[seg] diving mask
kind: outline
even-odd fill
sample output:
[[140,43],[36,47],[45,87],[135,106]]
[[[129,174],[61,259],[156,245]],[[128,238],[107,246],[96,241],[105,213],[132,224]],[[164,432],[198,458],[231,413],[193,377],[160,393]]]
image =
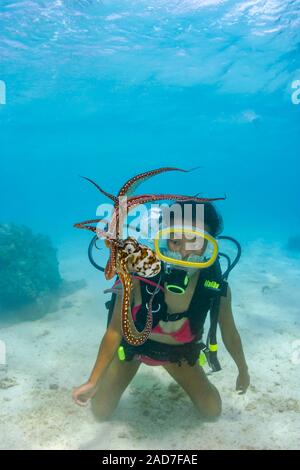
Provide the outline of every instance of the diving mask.
[[202,269],[211,266],[215,261],[218,255],[218,245],[216,240],[208,233],[194,228],[189,228],[176,227],[172,228],[167,228],[159,230],[154,240],[155,251],[159,259],[170,265],[174,265],[179,268],[184,269],[189,268]]
[[218,245],[216,240],[208,233],[192,227],[187,229],[180,227],[166,228],[159,231],[154,240],[155,251],[157,256],[164,262],[164,278],[167,290],[174,293],[180,294],[184,294],[192,275],[199,269],[207,268],[214,263],[218,255]]

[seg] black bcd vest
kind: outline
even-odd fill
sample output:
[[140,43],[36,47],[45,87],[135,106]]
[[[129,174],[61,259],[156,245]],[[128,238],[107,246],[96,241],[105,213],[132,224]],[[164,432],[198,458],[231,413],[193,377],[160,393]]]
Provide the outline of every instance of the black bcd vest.
[[[227,284],[223,279],[219,260],[219,256],[212,266],[201,270],[199,276],[189,307],[186,311],[176,314],[168,314],[167,309],[167,305],[164,299],[164,293],[161,289],[157,289],[153,286],[141,281],[140,284],[142,300],[142,305],[137,314],[135,323],[136,327],[139,331],[143,330],[145,326],[150,300],[155,290],[157,290],[153,298],[152,305],[153,328],[158,324],[160,320],[167,321],[175,321],[184,317],[188,318],[190,323],[191,331],[196,337],[196,341],[202,338],[204,325],[208,312],[211,308],[214,300],[220,296],[226,296]],[[109,310],[107,326],[109,325],[112,315],[117,294],[113,294],[110,301],[105,304]],[[149,280],[155,283],[160,283],[162,287],[164,285],[163,272]]]

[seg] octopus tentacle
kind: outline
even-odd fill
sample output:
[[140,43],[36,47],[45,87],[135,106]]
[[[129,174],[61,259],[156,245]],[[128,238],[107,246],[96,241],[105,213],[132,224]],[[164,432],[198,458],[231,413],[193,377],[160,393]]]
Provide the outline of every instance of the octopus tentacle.
[[[100,223],[100,222],[105,224],[109,224],[110,222],[105,219],[90,219],[82,222],[76,223],[73,226],[76,228],[82,229],[86,229],[87,227],[86,223],[87,224],[96,223]],[[97,227],[92,227],[95,228]]]
[[158,195],[144,195],[133,198],[128,202],[128,211],[141,204],[162,200],[172,200],[183,201],[187,202],[190,201],[194,201],[200,203],[202,203],[225,199],[224,197],[216,198],[201,198],[193,196],[183,196],[171,194],[160,194]]
[[199,195],[193,195],[189,196],[172,194],[142,194],[144,195],[135,196],[129,199],[128,202],[129,200],[128,206],[133,200],[140,201],[145,198],[150,198],[148,199],[150,200],[145,202],[149,202],[157,200],[164,200],[162,199],[170,200],[191,201],[195,201],[200,203],[203,202],[210,202],[218,200],[223,200],[227,199],[225,197],[211,198],[201,198],[197,196]]
[[109,193],[104,190],[95,182],[89,178],[84,176],[81,177],[84,179],[85,179],[94,185],[101,193],[105,195],[116,203],[117,201],[117,197]]
[[152,310],[150,307],[147,314],[146,325],[143,331],[139,332],[135,327],[131,312],[130,297],[131,292],[132,288],[132,279],[129,273],[124,271],[120,271],[119,274],[123,287],[122,315],[122,332],[125,339],[128,343],[137,346],[143,344],[148,338],[151,332],[152,328]]
[[[145,194],[143,195],[135,196],[128,199],[127,203],[127,207],[128,211],[141,204],[162,200],[171,200],[186,201],[186,202],[190,201],[194,201],[199,203],[216,201],[225,199],[225,197],[215,198],[200,198],[196,196],[198,195],[192,196],[185,196],[170,194],[159,194],[157,195]],[[113,216],[113,220],[109,227],[109,232],[112,233],[115,229],[118,222],[118,213],[119,207],[116,205]]]
[[[115,275],[119,275],[123,288],[122,317],[122,332],[127,342],[136,346],[144,343],[150,335],[152,328],[152,301],[154,297],[154,293],[150,300],[146,323],[144,330],[140,332],[136,329],[131,312],[130,298],[132,289],[132,277],[129,270],[141,270],[141,261],[143,264],[143,276],[150,277],[155,275],[160,268],[155,253],[135,241],[134,252],[129,252],[120,236],[120,230],[119,223],[121,215],[121,210],[119,198],[128,195],[128,191],[133,192],[139,184],[149,178],[163,172],[170,171],[178,171],[187,172],[192,170],[185,170],[177,168],[165,167],[139,174],[132,178],[123,185],[119,192],[117,197],[105,191],[93,181],[86,177],[82,177],[90,182],[103,194],[110,198],[114,203],[114,209],[110,223],[104,219],[93,219],[78,223],[74,225],[76,228],[85,229],[96,232],[98,236],[105,238],[105,243],[109,250],[109,258],[105,268],[105,275],[106,279],[112,279]],[[186,196],[170,194],[145,194],[137,196],[132,196],[127,199],[127,213],[135,207],[139,205],[151,202],[164,200],[185,201],[193,201],[202,203],[220,200],[224,200],[226,197],[212,198],[201,198],[197,195],[193,196]],[[108,223],[107,231],[100,230],[91,224],[100,222]],[[145,252],[147,256],[147,263],[144,262],[145,258]],[[130,239],[131,247],[133,239]]]
[[164,167],[152,170],[136,175],[130,179],[123,185],[118,194],[118,197],[123,196],[128,193],[129,189],[132,192],[136,189],[139,184],[151,177],[161,173],[163,172],[174,171],[188,172],[191,170],[186,170],[178,168],[172,167]]
[[102,238],[106,239],[107,237],[108,236],[106,231],[102,230],[101,230],[96,226],[89,225],[92,223],[97,223],[102,222],[108,224],[110,223],[104,219],[92,219],[82,222],[73,224],[75,228],[84,229],[91,231],[94,233],[98,234],[98,238]]
[[118,252],[117,247],[115,243],[111,243],[110,246],[110,252],[108,261],[105,267],[105,278],[108,280],[112,279],[117,273],[117,256]]
[[[130,198],[127,202],[127,208],[128,212],[138,205],[143,204],[150,202],[170,199],[168,200],[191,201],[195,201],[201,203],[210,201],[221,200],[226,198],[201,198],[194,196],[184,196],[169,194],[160,194],[158,195],[143,195]],[[115,261],[116,263],[116,255],[112,253],[113,248],[111,248],[111,254],[105,269],[105,273],[106,279],[112,279],[117,271]],[[114,211],[113,218],[112,222],[109,227],[109,232],[112,233],[115,229],[119,219],[119,207],[116,207]],[[119,234],[119,228],[117,231],[117,237]]]

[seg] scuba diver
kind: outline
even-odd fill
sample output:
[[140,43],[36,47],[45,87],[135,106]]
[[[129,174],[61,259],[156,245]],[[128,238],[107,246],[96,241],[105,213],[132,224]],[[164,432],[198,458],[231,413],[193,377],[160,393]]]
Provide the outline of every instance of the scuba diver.
[[[221,369],[217,356],[217,326],[219,325],[223,342],[237,367],[238,371],[235,387],[239,394],[245,393],[250,383],[247,365],[239,333],[235,325],[231,304],[231,291],[227,280],[230,272],[238,262],[241,252],[240,244],[231,237],[221,236],[222,226],[222,219],[211,202],[203,202],[203,216],[202,227],[196,226],[199,203],[189,202],[192,208],[190,224],[181,226],[174,214],[169,221],[169,226],[161,226],[159,234],[154,241],[156,253],[162,261],[161,272],[150,279],[139,276],[133,276],[133,288],[131,294],[131,312],[136,327],[140,332],[144,328],[150,304],[153,316],[152,329],[149,338],[142,344],[137,346],[127,343],[122,334],[121,322],[122,296],[118,292],[118,281],[115,283],[111,299],[107,304],[109,310],[107,328],[102,340],[94,367],[87,382],[73,390],[73,398],[76,404],[84,406],[91,400],[92,410],[96,418],[102,421],[109,419],[116,408],[122,395],[134,377],[142,363],[152,366],[162,366],[179,385],[183,388],[202,417],[209,419],[217,418],[221,413],[222,404],[220,395],[217,389],[209,380],[203,368],[205,361],[215,373]],[[233,262],[227,254],[219,252],[217,241],[222,239],[233,243],[237,249],[237,255]],[[206,341],[203,340],[204,324],[209,312],[210,324]],[[93,239],[89,248],[89,259],[95,267],[101,270],[91,255],[95,240]],[[227,261],[227,269],[222,273],[220,259]],[[184,211],[184,202],[176,202]]]

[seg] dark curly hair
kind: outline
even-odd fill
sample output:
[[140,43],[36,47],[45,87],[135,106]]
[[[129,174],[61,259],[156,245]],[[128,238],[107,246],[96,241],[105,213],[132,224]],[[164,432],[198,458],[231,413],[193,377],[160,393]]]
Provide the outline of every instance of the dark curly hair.
[[[196,209],[199,204],[203,204],[204,208],[204,221],[205,225],[207,225],[209,229],[209,233],[214,237],[220,235],[223,230],[223,221],[222,217],[218,212],[214,205],[210,202],[199,203],[195,201],[190,201],[186,202],[180,201],[176,201],[176,204],[180,205],[182,210],[182,214],[184,214],[184,205],[189,204],[192,210],[192,218],[193,222],[196,221],[196,216],[197,212]],[[171,215],[170,222],[172,223],[174,220],[174,215],[171,211]]]

